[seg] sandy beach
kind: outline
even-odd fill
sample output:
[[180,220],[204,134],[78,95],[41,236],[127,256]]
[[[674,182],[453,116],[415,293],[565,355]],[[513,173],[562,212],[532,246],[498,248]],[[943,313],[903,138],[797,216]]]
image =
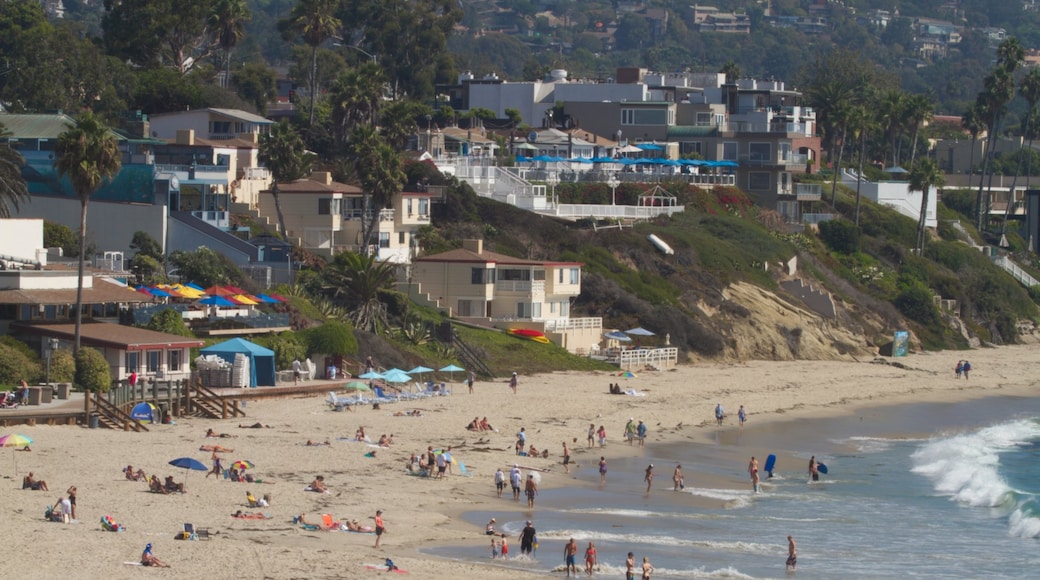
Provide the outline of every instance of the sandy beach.
[[[648,445],[673,442],[723,447],[738,434],[736,411],[741,404],[749,411],[745,435],[781,421],[860,414],[856,421],[872,420],[864,409],[914,402],[945,402],[997,396],[1037,396],[1040,351],[1034,344],[962,352],[927,353],[868,362],[759,362],[690,365],[663,372],[648,371],[628,380],[604,373],[558,373],[525,377],[521,368],[518,394],[511,393],[506,381],[477,383],[472,396],[461,383],[453,386],[453,395],[334,413],[316,396],[247,403],[245,420],[220,421],[185,418],[138,433],[64,426],[24,426],[8,429],[35,439],[32,453],[0,449],[0,503],[8,531],[6,574],[12,577],[123,578],[157,575],[165,577],[354,578],[380,574],[363,566],[389,557],[413,576],[427,578],[518,578],[526,573],[490,565],[464,563],[428,556],[417,551],[435,544],[486,544],[483,531],[458,517],[469,510],[522,512],[521,506],[496,498],[491,475],[515,463],[515,433],[525,427],[529,444],[550,451],[550,459],[524,457],[520,464],[544,470],[542,487],[595,486],[599,481],[564,474],[560,461],[563,440],[571,444],[573,461],[581,465],[639,455],[640,449],[622,442],[624,425],[631,416],[649,424]],[[235,483],[168,466],[169,459],[191,457],[210,465],[210,452],[200,451],[202,445],[220,445],[234,450],[222,454],[226,466],[239,459],[254,462],[253,474],[265,483]],[[440,480],[407,476],[404,467],[410,455],[427,449],[453,447],[453,455],[473,473],[469,478],[456,473]],[[294,515],[304,514],[314,523],[325,513],[370,525],[377,509],[383,511],[387,532],[376,550],[373,535],[305,530],[290,522]],[[127,464],[186,484],[187,494],[149,494],[146,484],[125,480],[122,470]],[[67,525],[44,521],[43,512],[73,484],[78,488],[77,523]],[[212,540],[194,542],[174,540],[186,521],[213,532]],[[608,446],[586,451],[585,436],[590,422],[607,428]],[[134,565],[147,543],[171,568],[147,570]],[[394,444],[386,450],[350,440],[361,426],[373,443],[383,434],[393,434]],[[711,486],[747,487],[743,466],[735,466],[732,477],[713,477]],[[48,483],[50,492],[21,490],[22,477],[30,471]],[[486,417],[498,432],[474,433],[464,428],[474,417]],[[246,491],[273,498],[270,507],[253,509],[246,507]],[[324,495],[303,490],[318,475],[323,475],[332,493]],[[969,380],[955,379],[953,367],[966,357],[974,367]],[[107,514],[128,529],[120,533],[103,532],[98,521]],[[271,520],[235,519],[230,514],[238,510],[269,513]],[[616,382],[645,396],[608,395],[608,384]],[[720,402],[728,414],[722,429],[715,425],[713,409]],[[207,428],[233,437],[204,438]],[[670,473],[661,472],[660,486],[670,486]],[[258,422],[271,428],[247,429],[238,426]],[[329,446],[305,446],[307,440],[332,442]],[[698,477],[696,466],[687,466],[687,478]],[[418,408],[422,416],[394,416]]]

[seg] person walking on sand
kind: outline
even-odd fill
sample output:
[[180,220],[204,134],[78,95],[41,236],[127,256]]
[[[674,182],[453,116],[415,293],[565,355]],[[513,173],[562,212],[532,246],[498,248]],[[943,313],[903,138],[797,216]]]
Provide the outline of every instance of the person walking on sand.
[[377,510],[374,517],[375,523],[375,530],[376,538],[374,547],[379,549],[381,536],[386,532],[385,525],[382,516],[382,510]]
[[642,571],[642,580],[651,580],[651,575],[654,571],[654,567],[652,565],[649,561],[648,557],[644,556],[643,558]]
[[605,428],[602,424],[597,431],[597,435],[599,440],[599,447],[601,448],[605,447],[607,436]]
[[740,405],[738,412],[738,420],[740,429],[742,429],[745,422],[747,418],[746,411],[743,405]]
[[969,380],[969,374],[971,370],[971,364],[969,361],[965,360],[963,366],[963,373],[965,380]]
[[586,572],[588,576],[592,576],[597,562],[597,552],[593,542],[590,541],[585,553]]
[[715,416],[718,426],[722,426],[724,418],[724,411],[720,401],[715,408]]
[[504,472],[499,467],[494,476],[494,481],[496,489],[497,497],[501,498],[503,495],[506,479]]
[[569,466],[571,459],[570,451],[565,440],[563,443],[563,464],[565,469],[565,473],[569,474]]
[[473,370],[469,370],[467,376],[467,385],[469,394],[474,394],[475,373]]
[[566,576],[570,578],[572,571],[577,578],[576,555],[578,549],[574,538],[571,538],[569,542],[565,546],[564,551]]
[[632,445],[635,437],[636,429],[635,422],[634,418],[630,418],[626,424],[624,430],[624,434],[630,446]]
[[521,482],[522,476],[518,464],[514,464],[514,465],[510,472],[510,479],[514,501],[519,501],[521,489]]
[[683,490],[685,486],[684,485],[684,478],[681,465],[677,465],[674,471],[673,476],[673,482],[674,486],[673,491]]
[[529,474],[525,486],[525,492],[527,499],[529,508],[534,508],[534,501],[538,491],[538,487],[533,474]]
[[788,556],[786,562],[786,569],[789,571],[796,571],[797,567],[797,551],[795,542],[790,534],[787,538],[788,540]]
[[213,464],[212,468],[205,476],[207,479],[210,475],[214,475],[218,477],[218,480],[222,475],[223,470],[221,463],[221,458],[216,451],[213,451],[211,457]]
[[648,464],[650,465],[646,468],[644,480],[645,480],[647,484],[647,488],[646,493],[649,494],[651,490],[653,478],[654,478],[653,464]]
[[292,362],[291,367],[293,374],[294,381],[294,385],[298,385],[302,372],[302,364],[297,357]]
[[600,483],[605,485],[605,480],[607,472],[607,466],[606,462],[605,457],[601,456],[599,464]]
[[518,384],[518,374],[514,371],[509,381],[509,385],[514,394],[517,394]]
[[819,481],[819,472],[818,463],[813,455],[810,460],[808,470],[810,477],[810,481],[813,482]]
[[759,493],[759,484],[760,480],[758,472],[758,463],[756,458],[752,456],[749,463],[748,467],[748,471],[753,485],[753,489],[754,493]]
[[594,423],[590,423],[587,434],[587,448],[593,448],[595,444],[595,435],[596,431]]
[[69,501],[71,505],[71,519],[75,522],[78,518],[77,517],[76,505],[77,501],[77,488],[73,485],[68,488],[67,492]]
[[639,447],[645,447],[645,440],[647,433],[648,429],[646,425],[643,421],[639,421],[636,430],[636,436],[639,442]]
[[627,555],[626,564],[626,580],[635,580],[634,576],[635,572],[635,568],[634,553],[630,551]]
[[964,362],[963,360],[959,360],[956,365],[955,368],[955,375],[957,379],[961,379],[963,372],[963,366]]

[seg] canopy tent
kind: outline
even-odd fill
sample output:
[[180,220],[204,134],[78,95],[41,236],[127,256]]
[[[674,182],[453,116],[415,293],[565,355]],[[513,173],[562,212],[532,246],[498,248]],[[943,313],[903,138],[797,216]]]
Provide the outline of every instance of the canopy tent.
[[202,355],[215,355],[233,364],[236,354],[242,354],[250,360],[250,370],[249,387],[264,386],[274,386],[276,377],[275,368],[275,355],[273,351],[241,338],[235,338],[200,350]]
[[158,423],[161,417],[159,409],[153,404],[149,402],[140,402],[132,408],[130,414],[131,418],[143,423]]

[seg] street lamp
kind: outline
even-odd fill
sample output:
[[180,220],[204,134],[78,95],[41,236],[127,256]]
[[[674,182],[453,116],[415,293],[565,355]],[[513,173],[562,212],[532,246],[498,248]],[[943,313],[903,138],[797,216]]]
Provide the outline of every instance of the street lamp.
[[554,208],[558,205],[556,201],[555,190],[556,185],[560,183],[560,179],[557,173],[554,171],[548,173],[546,180],[547,184],[551,186],[551,197]]
[[618,178],[616,172],[612,172],[609,176],[606,184],[611,188],[612,192],[612,205],[616,205],[616,190],[620,183]]
[[432,116],[427,114],[425,117],[427,124],[427,129],[426,151],[429,152],[432,148],[431,132],[431,128]]
[[368,57],[373,64],[376,64],[377,60],[376,56],[355,45],[339,43],[333,43],[333,46],[344,47],[349,48],[355,50]]
[[49,377],[52,355],[59,345],[59,339],[51,338],[47,340],[46,362],[45,383],[49,386],[50,382]]

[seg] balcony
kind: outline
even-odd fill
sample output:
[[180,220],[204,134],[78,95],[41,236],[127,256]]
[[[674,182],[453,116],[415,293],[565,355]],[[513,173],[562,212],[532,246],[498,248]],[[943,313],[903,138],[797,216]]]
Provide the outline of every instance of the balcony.
[[363,210],[359,209],[344,209],[340,214],[344,220],[361,220],[363,216],[369,219],[374,219],[378,214],[378,221],[383,222],[387,221],[392,222],[394,219],[394,209],[382,209],[377,212],[373,210],[369,210],[367,213]]
[[495,292],[512,292],[525,293],[533,295],[543,295],[545,291],[545,281],[513,280],[498,280],[495,284]]
[[796,183],[794,186],[794,191],[797,201],[820,201],[822,198],[822,184]]
[[177,176],[183,182],[196,181],[219,182],[226,185],[229,181],[229,166],[219,165],[156,164],[155,169],[156,173],[171,173]]
[[795,123],[773,122],[771,123],[731,121],[720,125],[720,130],[724,132],[741,133],[765,133],[794,134],[808,136],[812,136],[809,132],[810,125],[805,123]]

